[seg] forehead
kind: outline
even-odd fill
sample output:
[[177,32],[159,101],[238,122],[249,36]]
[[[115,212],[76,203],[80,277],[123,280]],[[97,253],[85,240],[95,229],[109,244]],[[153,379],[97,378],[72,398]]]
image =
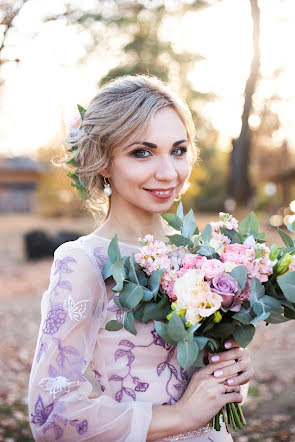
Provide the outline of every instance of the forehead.
[[149,125],[143,135],[147,140],[152,142],[156,139],[169,142],[169,140],[176,141],[182,138],[186,138],[187,134],[186,128],[180,117],[176,111],[171,107],[168,106],[158,110],[154,115]]

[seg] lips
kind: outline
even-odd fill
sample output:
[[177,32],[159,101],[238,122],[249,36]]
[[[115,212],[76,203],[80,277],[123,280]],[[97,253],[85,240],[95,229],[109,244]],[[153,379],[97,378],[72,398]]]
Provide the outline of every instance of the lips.
[[173,187],[171,188],[166,188],[148,189],[144,189],[152,195],[159,199],[169,199],[173,194],[175,188]]

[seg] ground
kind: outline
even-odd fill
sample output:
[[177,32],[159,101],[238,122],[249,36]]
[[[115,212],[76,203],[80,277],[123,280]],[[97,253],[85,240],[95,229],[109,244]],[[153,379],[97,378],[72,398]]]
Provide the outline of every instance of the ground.
[[[29,427],[29,418],[27,414],[27,389],[30,369],[35,347],[40,318],[40,302],[42,294],[47,287],[52,259],[50,258],[32,263],[25,260],[23,246],[23,233],[31,229],[41,228],[53,233],[65,229],[74,230],[82,234],[86,234],[94,229],[94,224],[90,218],[74,219],[45,219],[29,216],[2,216],[0,218],[0,328],[1,332],[0,351],[0,367],[1,371],[0,384],[0,441],[11,442],[15,441],[24,442],[33,440]],[[247,401],[243,408],[248,424],[246,428],[233,436],[235,442],[259,441],[263,442],[282,441],[295,441],[295,351],[295,325],[292,321],[278,325],[258,325],[255,337],[249,347],[255,370],[254,378],[251,382]],[[201,229],[212,217],[204,215],[198,217],[198,224]],[[268,234],[272,241],[279,243],[274,232],[269,230]]]

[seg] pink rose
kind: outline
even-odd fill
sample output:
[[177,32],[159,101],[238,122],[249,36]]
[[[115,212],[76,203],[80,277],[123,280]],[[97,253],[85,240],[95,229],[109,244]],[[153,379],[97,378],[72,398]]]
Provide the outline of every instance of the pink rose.
[[235,263],[236,264],[244,264],[246,259],[247,259],[246,252],[246,251],[250,248],[245,245],[236,243],[234,244],[230,244],[225,246],[225,252],[221,254],[221,258],[222,262],[230,261]]
[[201,268],[202,265],[206,259],[204,256],[197,254],[187,254],[184,258],[181,265],[187,269],[196,269]]
[[224,272],[224,266],[222,262],[216,259],[212,259],[210,260],[206,260],[202,265],[201,269],[204,273],[206,279],[211,279],[217,276],[221,273]]

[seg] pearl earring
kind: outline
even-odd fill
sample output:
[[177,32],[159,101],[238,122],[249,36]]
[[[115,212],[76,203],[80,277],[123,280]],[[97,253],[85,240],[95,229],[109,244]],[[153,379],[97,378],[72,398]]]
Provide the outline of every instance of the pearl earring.
[[112,189],[111,189],[109,181],[106,180],[109,180],[104,177],[104,193],[107,197],[111,196],[112,192]]

